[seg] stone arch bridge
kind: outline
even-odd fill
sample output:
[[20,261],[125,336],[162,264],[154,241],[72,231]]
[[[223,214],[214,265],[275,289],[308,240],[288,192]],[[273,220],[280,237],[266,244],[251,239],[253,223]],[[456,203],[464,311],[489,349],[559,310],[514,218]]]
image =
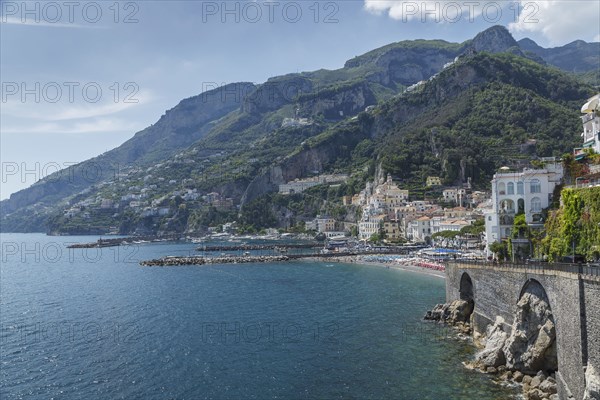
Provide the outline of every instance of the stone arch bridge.
[[474,333],[484,334],[487,327],[495,322],[498,316],[503,318],[507,332],[511,332],[518,302],[525,291],[533,285],[543,288],[553,315],[556,329],[556,352],[558,364],[558,370],[556,374],[559,399],[584,399],[589,378],[586,374],[586,369],[600,371],[600,268],[584,265],[524,264],[526,265],[465,262],[449,262],[446,267],[446,302],[457,300],[473,300],[475,305],[472,317]]

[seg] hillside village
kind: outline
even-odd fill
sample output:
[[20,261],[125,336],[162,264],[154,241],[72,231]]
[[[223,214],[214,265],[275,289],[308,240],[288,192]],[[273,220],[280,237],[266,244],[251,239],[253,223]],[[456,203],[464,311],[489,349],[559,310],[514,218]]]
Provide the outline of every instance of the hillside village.
[[[515,225],[523,214],[525,225],[534,232],[543,230],[548,214],[548,208],[556,204],[558,191],[567,183],[567,187],[593,187],[600,182],[600,164],[594,153],[600,151],[598,100],[596,95],[583,106],[583,146],[575,149],[568,160],[551,157],[538,159],[530,166],[519,170],[503,167],[493,176],[490,191],[474,191],[469,180],[461,186],[443,186],[439,176],[428,176],[423,183],[425,198],[415,199],[408,189],[402,189],[390,174],[377,173],[375,181],[367,180],[363,189],[353,195],[343,195],[336,199],[337,206],[346,210],[341,218],[321,213],[312,218],[305,214],[295,215],[296,224],[292,226],[258,226],[256,232],[275,234],[286,232],[302,233],[319,238],[346,241],[351,240],[384,244],[425,244],[443,247],[485,250],[487,256],[526,258],[536,255],[530,239],[515,235]],[[191,178],[179,180],[153,176],[153,169],[169,167],[175,169],[181,164],[190,164],[194,161],[177,156],[174,161],[158,164],[145,170],[129,168],[118,171],[113,179],[95,186],[96,196],[89,196],[93,189],[86,189],[75,197],[75,201],[64,209],[61,220],[67,224],[71,221],[97,227],[97,233],[170,234],[202,235],[216,233],[252,233],[253,229],[243,229],[237,221],[242,213],[239,203],[216,192],[203,192],[194,186]],[[348,184],[352,177],[348,174],[332,173],[294,180],[279,185],[277,196],[283,198],[297,196],[304,198],[316,197],[310,191],[322,187],[332,190]],[[218,215],[204,227],[177,223],[195,210]],[[126,232],[125,218],[138,221],[134,231]],[[320,198],[321,210],[328,209]],[[503,249],[493,245],[504,242]],[[510,255],[506,244],[511,241]]]
[[[597,97],[588,100],[582,110],[582,122],[577,117],[581,103],[598,90],[574,72],[576,66],[593,72],[593,62],[582,56],[578,47],[566,46],[578,64],[561,71],[525,49],[529,42],[517,42],[504,27],[495,26],[460,44],[440,41],[411,41],[394,43],[350,60],[340,70],[307,72],[274,77],[261,86],[250,83],[231,84],[182,101],[153,124],[116,149],[45,178],[0,203],[2,229],[21,232],[42,231],[55,235],[106,234],[195,237],[216,234],[246,235],[287,233],[307,238],[377,245],[419,244],[484,251],[489,258],[543,256],[542,232],[559,206],[561,188],[593,183],[598,162],[598,124]],[[406,74],[405,57],[419,63],[414,74]],[[290,87],[303,89],[291,95],[285,93]],[[582,138],[576,137],[583,121]],[[597,44],[586,44],[591,53]],[[225,96],[235,91],[240,96]]]

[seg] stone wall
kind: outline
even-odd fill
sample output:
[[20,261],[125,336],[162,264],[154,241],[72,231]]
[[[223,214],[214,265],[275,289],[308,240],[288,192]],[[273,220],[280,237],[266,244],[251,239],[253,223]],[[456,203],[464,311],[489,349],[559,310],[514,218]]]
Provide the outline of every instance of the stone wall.
[[547,268],[530,266],[521,268],[497,266],[486,264],[450,263],[447,267],[446,295],[448,302],[460,299],[461,277],[465,272],[472,280],[475,306],[473,318],[473,331],[481,334],[485,333],[487,326],[493,323],[497,316],[503,317],[506,330],[511,332],[517,303],[524,288],[529,280],[536,280],[542,285],[548,297],[556,325],[556,335],[559,370],[556,375],[561,399],[567,399],[571,396],[576,399],[583,399],[585,388],[585,373],[584,368],[588,362],[594,365],[596,370],[600,370],[600,278],[596,277],[583,278],[578,274],[562,272]]
[[596,374],[600,374],[600,279],[586,279],[582,279],[583,299],[585,318],[585,351],[587,354],[587,363],[589,369],[590,365],[595,370]]

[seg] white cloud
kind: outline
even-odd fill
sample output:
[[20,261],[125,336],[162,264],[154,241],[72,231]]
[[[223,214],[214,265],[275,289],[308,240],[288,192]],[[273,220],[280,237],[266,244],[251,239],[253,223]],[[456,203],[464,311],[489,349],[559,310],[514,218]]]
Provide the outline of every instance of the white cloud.
[[580,39],[587,41],[600,41],[600,1],[581,1],[547,0],[540,1],[524,0],[518,0],[522,8],[519,20],[510,24],[508,28],[513,34],[532,35],[538,40],[545,40],[547,45],[558,46]]
[[381,15],[387,13],[390,18],[406,22],[415,20],[425,22],[448,22],[471,21],[482,14],[483,10],[495,16],[496,9],[507,5],[493,0],[485,0],[476,2],[468,1],[417,1],[395,0],[364,0],[364,7],[367,11],[377,15]]
[[106,26],[95,25],[93,24],[83,25],[75,23],[51,22],[40,20],[38,21],[30,19],[23,19],[15,17],[3,15],[4,16],[0,16],[0,24],[23,26],[30,27],[40,27],[63,28],[88,29],[106,29]]
[[140,128],[133,123],[124,121],[120,119],[102,118],[97,118],[89,120],[77,122],[67,121],[38,123],[22,125],[15,125],[6,127],[2,127],[2,133],[7,134],[31,133],[50,134],[54,134],[58,133],[65,134],[79,134],[105,132],[130,132]]
[[[56,103],[51,103],[44,101],[36,102],[34,101],[30,102],[24,101],[18,96],[7,97],[3,103],[1,115],[4,117],[10,116],[25,119],[47,121],[54,121],[84,119],[110,115],[124,111],[140,105],[146,105],[154,100],[154,96],[148,91],[137,93],[126,101],[125,96],[132,93],[131,91],[126,94],[120,93],[120,101],[116,103],[112,101],[100,103],[87,103],[78,97],[79,105],[69,103],[66,95],[61,97],[60,101]],[[114,93],[109,93],[108,95],[113,96]]]

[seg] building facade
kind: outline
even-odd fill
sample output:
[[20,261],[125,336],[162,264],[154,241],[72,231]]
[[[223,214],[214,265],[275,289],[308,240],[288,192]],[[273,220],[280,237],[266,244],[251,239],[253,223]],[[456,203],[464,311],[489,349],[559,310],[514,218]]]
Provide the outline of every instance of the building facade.
[[516,214],[524,214],[527,224],[533,228],[542,227],[544,223],[542,211],[550,205],[555,187],[560,184],[563,177],[563,168],[561,163],[549,163],[542,169],[526,169],[521,172],[502,171],[494,175],[492,182],[492,209],[485,213],[486,240],[489,254],[489,245],[510,237]]
[[600,93],[587,101],[582,107],[581,111],[584,115],[582,117],[583,129],[583,133],[581,134],[583,142],[583,149],[588,148],[593,149],[596,153],[600,154]]

